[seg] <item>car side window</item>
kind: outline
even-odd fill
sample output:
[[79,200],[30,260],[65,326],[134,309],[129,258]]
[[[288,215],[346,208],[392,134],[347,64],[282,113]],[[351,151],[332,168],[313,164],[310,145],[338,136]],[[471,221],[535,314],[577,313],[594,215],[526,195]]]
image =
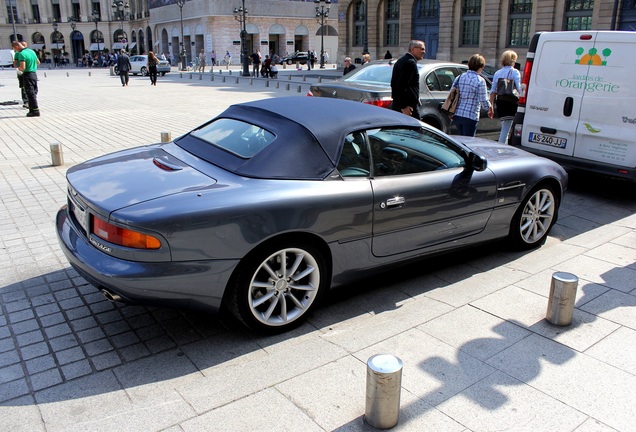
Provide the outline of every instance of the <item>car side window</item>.
[[345,139],[343,147],[337,168],[342,177],[368,177],[370,173],[370,163],[368,150],[363,132],[355,132],[347,135]]
[[454,168],[466,166],[465,151],[441,135],[427,129],[416,129],[386,128],[367,131],[373,163],[373,175],[377,177],[415,174]]
[[426,79],[426,83],[430,91],[449,91],[453,83],[455,78],[459,74],[455,68],[438,68],[427,75]]

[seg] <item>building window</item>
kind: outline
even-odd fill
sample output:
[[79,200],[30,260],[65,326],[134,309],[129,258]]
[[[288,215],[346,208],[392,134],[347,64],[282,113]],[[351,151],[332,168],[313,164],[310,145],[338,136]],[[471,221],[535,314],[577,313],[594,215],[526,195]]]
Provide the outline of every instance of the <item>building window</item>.
[[356,2],[354,12],[354,25],[353,46],[363,46],[365,42],[366,32],[366,6],[364,1],[360,0]]
[[71,6],[71,14],[72,14],[71,18],[76,21],[81,21],[81,12],[80,7],[79,0],[73,0]]
[[531,18],[532,8],[533,4],[532,0],[511,0],[510,7],[510,21],[508,46],[515,47],[524,47],[529,45],[530,38]]
[[39,10],[39,6],[36,2],[36,4],[32,4],[31,7],[33,19],[33,23],[40,23],[41,21],[41,19]]
[[479,46],[480,23],[481,13],[481,0],[462,0],[462,22],[461,45],[464,46]]
[[6,2],[7,14],[7,23],[11,24],[12,23],[19,23],[18,18],[17,11],[16,0],[7,0]]
[[582,30],[590,30],[592,27],[592,11],[593,13],[594,0],[567,0],[565,7],[565,30],[569,31]]
[[415,14],[414,19],[436,18],[439,16],[439,0],[421,0],[416,3],[415,10]]
[[53,20],[53,22],[61,22],[61,11],[59,3],[59,0],[51,0],[51,12]]
[[386,46],[395,46],[399,45],[399,0],[388,0],[386,3],[386,8],[385,15],[386,23],[385,30],[386,28],[385,43]]

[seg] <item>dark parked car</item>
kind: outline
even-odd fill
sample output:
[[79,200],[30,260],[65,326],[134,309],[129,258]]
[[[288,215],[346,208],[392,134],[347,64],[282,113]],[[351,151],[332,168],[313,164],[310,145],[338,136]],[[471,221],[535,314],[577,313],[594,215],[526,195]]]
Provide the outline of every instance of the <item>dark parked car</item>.
[[[392,103],[390,82],[395,59],[374,61],[369,63],[363,67],[359,67],[340,79],[332,82],[324,82],[310,86],[308,96],[316,96],[352,100],[387,108]],[[455,78],[468,70],[467,66],[462,64],[429,60],[423,60],[418,63],[420,78],[420,98],[421,102],[420,111],[422,121],[447,133],[453,133],[448,115],[440,111],[440,107],[446,98]],[[490,119],[487,114],[487,110],[482,109],[481,116],[478,127],[478,132],[490,132],[500,130],[501,126],[498,118]],[[490,80],[486,79],[488,89],[490,89]]]
[[555,222],[568,177],[559,164],[512,147],[477,138],[451,137],[414,119],[394,111],[344,100],[295,97],[261,100],[232,106],[209,122],[170,142],[125,150],[85,162],[69,169],[67,204],[57,213],[56,226],[61,248],[74,268],[112,300],[183,307],[226,308],[252,329],[281,332],[303,321],[326,291],[401,262],[504,237],[522,250],[542,245]]
[[287,65],[291,65],[297,63],[303,64],[303,65],[307,63],[309,57],[308,52],[296,52],[288,56],[282,57],[280,60],[280,64],[282,64],[286,63]]

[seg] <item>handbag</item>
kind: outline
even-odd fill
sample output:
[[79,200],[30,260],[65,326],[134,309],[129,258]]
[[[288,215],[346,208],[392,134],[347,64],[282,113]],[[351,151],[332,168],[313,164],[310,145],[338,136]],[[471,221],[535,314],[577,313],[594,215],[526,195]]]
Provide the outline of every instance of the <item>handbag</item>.
[[454,114],[459,100],[459,90],[458,86],[453,86],[450,91],[446,99],[442,105],[441,110],[446,113],[451,115]]
[[513,70],[510,70],[506,78],[499,78],[497,83],[497,87],[496,91],[497,99],[501,99],[503,101],[514,102],[518,102],[519,94],[514,85],[514,80],[510,78],[510,74]]

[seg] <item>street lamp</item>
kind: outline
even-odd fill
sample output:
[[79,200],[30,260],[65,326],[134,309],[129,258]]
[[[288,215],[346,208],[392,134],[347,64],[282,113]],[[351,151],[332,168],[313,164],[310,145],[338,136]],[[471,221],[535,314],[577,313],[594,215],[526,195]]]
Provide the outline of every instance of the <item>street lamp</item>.
[[98,29],[98,23],[100,19],[100,15],[98,11],[94,10],[92,14],[93,22],[94,20],[96,28],[95,33],[95,39],[97,43],[98,53],[101,62],[101,56],[100,35]]
[[324,61],[324,44],[325,18],[328,18],[329,10],[330,10],[331,0],[314,0],[315,5],[317,22],[321,25],[320,31],[321,40],[320,63],[320,68],[323,69],[325,68]]
[[130,8],[128,3],[124,4],[123,0],[115,0],[112,5],[113,13],[117,20],[121,20],[121,29],[123,32],[123,22],[125,19],[126,13],[127,15]]
[[242,76],[250,76],[248,60],[247,43],[246,36],[247,38],[246,24],[246,20],[248,13],[247,9],[245,7],[245,0],[242,0],[242,6],[234,9],[233,13],[235,20],[239,22],[241,26],[241,30],[240,34],[241,40],[241,60],[243,68]]
[[186,62],[187,62],[185,46],[184,45],[184,41],[183,18],[183,8],[185,4],[186,0],[177,0],[177,5],[180,9],[180,15],[181,37],[180,46],[181,48],[180,53],[180,57],[182,64],[181,70],[183,71],[187,70]]

